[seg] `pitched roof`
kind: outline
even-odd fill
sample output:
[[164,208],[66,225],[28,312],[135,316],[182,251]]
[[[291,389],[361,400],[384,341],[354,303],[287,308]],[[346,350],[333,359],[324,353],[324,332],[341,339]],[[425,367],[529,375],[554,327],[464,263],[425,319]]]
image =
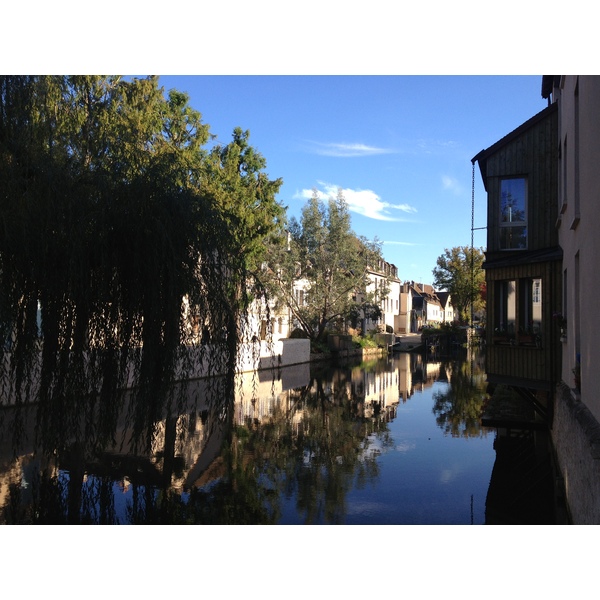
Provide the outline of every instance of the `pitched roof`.
[[553,112],[557,111],[558,105],[553,103],[541,111],[486,149],[480,151],[476,156],[471,159],[472,164],[478,162],[484,186],[487,192],[487,159],[501,148],[517,138],[526,131],[544,119]]
[[442,307],[442,308],[446,308],[450,295],[450,293],[446,291],[440,291],[436,293]]

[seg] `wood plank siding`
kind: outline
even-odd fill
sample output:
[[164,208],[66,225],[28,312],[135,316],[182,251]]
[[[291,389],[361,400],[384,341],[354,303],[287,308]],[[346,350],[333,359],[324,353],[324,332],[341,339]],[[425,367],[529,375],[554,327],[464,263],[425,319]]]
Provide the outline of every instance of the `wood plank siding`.
[[[560,328],[554,315],[561,311],[562,284],[561,256],[556,225],[558,214],[558,113],[555,105],[551,105],[489,148],[479,153],[472,161],[478,161],[485,188],[488,194],[487,247],[485,264],[487,289],[486,371],[490,382],[505,383],[540,390],[551,390],[560,378],[560,363],[561,355]],[[507,250],[501,248],[501,181],[505,178],[524,178],[526,182],[526,214],[527,240],[525,248]],[[541,280],[541,317],[537,315],[536,335],[527,337],[525,324],[524,289],[525,283]],[[514,284],[516,300],[513,296],[511,324],[514,330],[503,334],[498,324],[502,301],[501,285]]]
[[[551,390],[560,376],[561,345],[560,340],[560,326],[553,313],[560,312],[561,300],[561,284],[562,278],[560,261],[547,261],[537,263],[488,269],[486,273],[488,291],[487,302],[488,320],[486,354],[486,368],[489,381],[497,383],[510,383],[536,389]],[[537,343],[521,342],[518,335],[509,342],[499,342],[495,340],[492,318],[496,310],[496,295],[490,292],[499,281],[528,279],[529,278],[542,278],[542,333]],[[516,317],[518,323],[521,319],[519,302],[516,306]]]
[[488,192],[488,231],[487,250],[488,254],[499,252],[512,252],[500,250],[499,240],[500,202],[500,180],[508,176],[522,176],[528,179],[528,250],[540,249],[558,245],[558,232],[556,226],[558,214],[558,183],[557,178],[558,126],[556,105],[552,105],[545,118],[536,121],[532,126],[488,156],[486,162],[486,188]]

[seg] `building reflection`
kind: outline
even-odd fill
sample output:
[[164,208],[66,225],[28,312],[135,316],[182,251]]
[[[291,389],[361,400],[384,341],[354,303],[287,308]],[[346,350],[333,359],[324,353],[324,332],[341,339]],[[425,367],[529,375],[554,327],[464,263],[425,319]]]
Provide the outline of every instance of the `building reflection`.
[[[437,382],[448,381],[450,371],[447,364],[416,353],[402,353],[368,363],[339,365],[335,368],[320,368],[307,364],[239,375],[235,383],[235,402],[224,403],[225,384],[217,378],[192,381],[182,385],[177,411],[163,416],[155,425],[151,445],[145,451],[135,450],[134,435],[126,409],[119,420],[113,443],[99,449],[74,445],[47,457],[34,451],[35,414],[31,409],[21,416],[23,434],[16,452],[10,436],[11,407],[4,410],[0,452],[0,506],[3,522],[116,522],[124,519],[118,508],[118,495],[134,499],[144,495],[146,503],[156,502],[150,490],[166,490],[182,499],[197,490],[205,490],[231,476],[232,467],[240,473],[268,473],[267,463],[271,461],[288,469],[286,486],[297,486],[299,496],[304,495],[303,486],[315,484],[301,480],[302,474],[283,463],[315,465],[316,472],[328,471],[328,481],[338,481],[335,493],[323,482],[322,494],[334,494],[321,504],[335,506],[329,518],[333,523],[342,518],[345,492],[355,474],[365,471],[361,477],[377,477],[377,467],[372,458],[385,444],[385,424],[396,418],[398,406]],[[52,482],[56,515],[36,520],[35,509],[42,500],[39,495],[44,482]],[[244,486],[255,485],[261,476],[254,474],[252,482],[244,479]],[[304,508],[309,523],[315,507]],[[145,514],[136,517],[140,523],[149,517]]]

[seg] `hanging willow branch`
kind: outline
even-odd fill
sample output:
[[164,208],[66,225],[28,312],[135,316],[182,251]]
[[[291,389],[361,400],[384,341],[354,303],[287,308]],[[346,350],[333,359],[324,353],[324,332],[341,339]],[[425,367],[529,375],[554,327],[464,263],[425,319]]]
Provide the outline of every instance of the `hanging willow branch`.
[[[16,414],[31,403],[37,406],[38,442],[46,449],[60,448],[67,431],[69,441],[113,441],[124,409],[135,436],[148,445],[153,425],[172,409],[174,380],[191,376],[203,362],[211,373],[227,373],[232,382],[240,325],[249,304],[243,292],[261,239],[272,230],[280,208],[273,199],[281,181],[273,182],[266,196],[247,184],[263,180],[262,162],[232,179],[226,155],[221,162],[210,161],[202,147],[208,139],[208,126],[202,124],[200,114],[189,107],[186,95],[173,91],[165,98],[155,77],[127,82],[117,78],[90,77],[0,77],[0,333],[5,346],[0,371],[0,403],[14,407]],[[263,230],[250,239],[243,239],[244,212],[249,195],[263,205],[246,214],[264,214]],[[248,155],[246,135],[233,140]]]

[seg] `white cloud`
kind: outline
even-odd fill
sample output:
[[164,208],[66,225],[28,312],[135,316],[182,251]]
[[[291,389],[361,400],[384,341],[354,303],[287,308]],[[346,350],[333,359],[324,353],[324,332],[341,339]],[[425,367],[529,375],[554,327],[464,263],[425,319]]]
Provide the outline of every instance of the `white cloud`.
[[449,176],[442,176],[442,181],[443,189],[453,192],[455,194],[460,194],[462,191],[462,187],[456,179]]
[[359,157],[392,153],[392,150],[368,145],[361,143],[332,143],[310,142],[312,145],[312,151],[320,155],[335,157]]
[[[342,188],[343,195],[348,205],[349,210],[368,218],[384,221],[406,221],[403,217],[394,216],[393,211],[399,211],[408,214],[415,214],[418,209],[408,204],[394,204],[382,201],[379,195],[371,190],[355,190],[347,188]],[[319,182],[318,195],[321,200],[326,200],[331,197],[336,198],[340,186]],[[313,190],[305,189],[295,196],[307,199],[312,197]]]

